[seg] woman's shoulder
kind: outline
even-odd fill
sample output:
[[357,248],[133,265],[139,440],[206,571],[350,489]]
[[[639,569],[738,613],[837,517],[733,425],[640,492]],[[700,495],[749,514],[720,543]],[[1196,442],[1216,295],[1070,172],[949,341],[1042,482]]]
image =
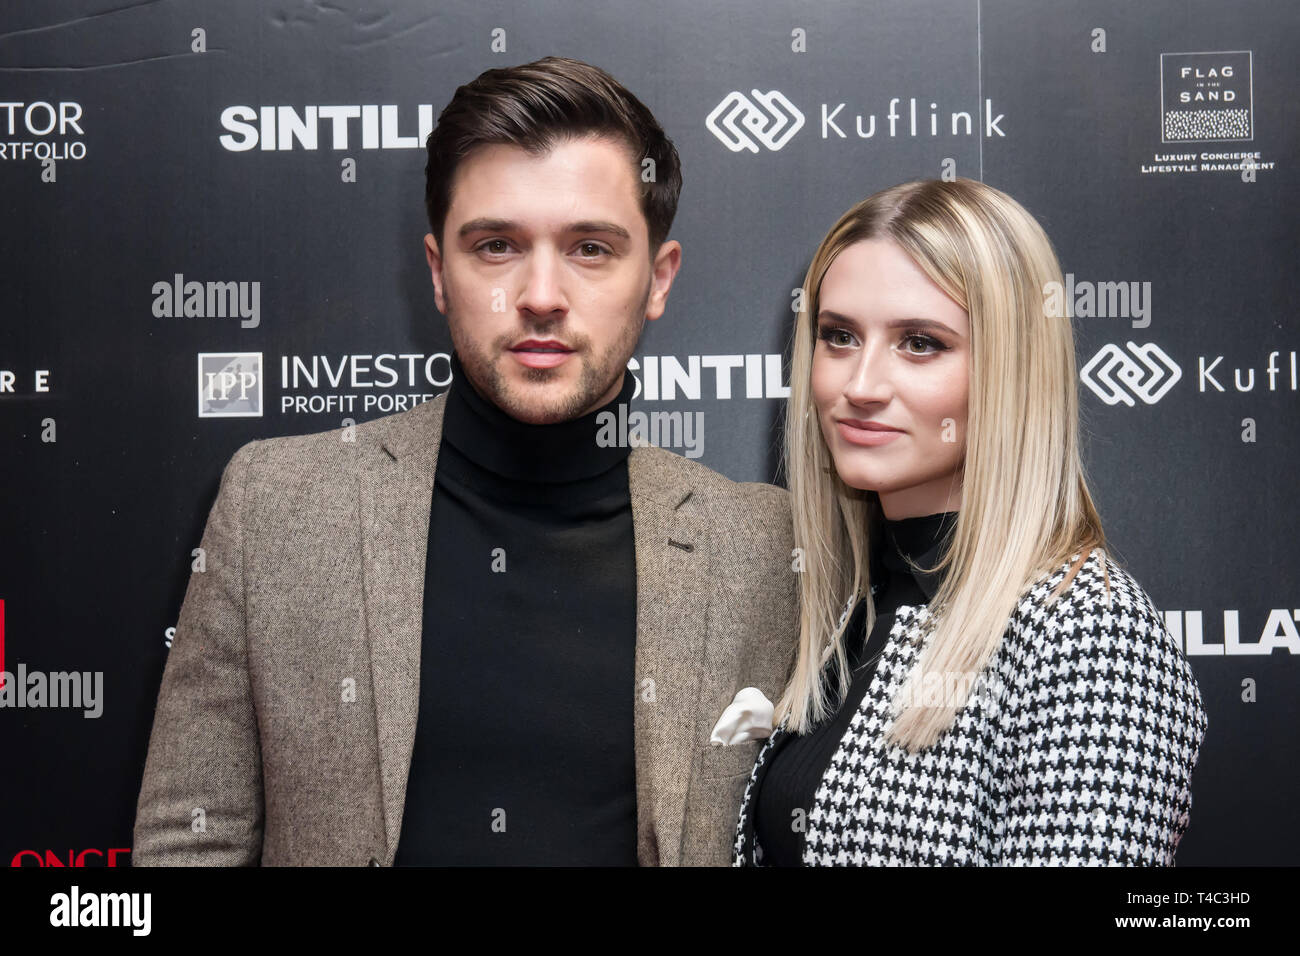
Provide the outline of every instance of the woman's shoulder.
[[1039,575],[1023,593],[1012,616],[1013,620],[1026,625],[1054,623],[1059,626],[1066,623],[1087,624],[1104,615],[1110,618],[1127,618],[1134,627],[1164,627],[1163,616],[1149,595],[1133,576],[1103,549],[1093,548],[1088,553],[1076,552],[1050,572]]
[[[1042,575],[1025,591],[1010,620],[1003,663],[1018,674],[1014,681],[1023,685],[1053,685],[1098,684],[1105,696],[1115,692],[1116,684],[1141,685],[1152,695],[1177,697],[1183,710],[1201,711],[1201,696],[1190,666],[1151,597],[1131,574],[1102,549],[1094,549],[1081,562],[1077,553],[1049,574]],[[1070,570],[1079,565],[1070,579]]]
[[1094,549],[1086,555],[1077,552],[1051,572],[1039,576],[1023,594],[1008,622],[1009,656],[1023,667],[1060,672],[1071,669],[1117,669],[1165,683],[1196,684],[1178,641],[1168,632],[1163,615],[1138,580],[1102,549]]

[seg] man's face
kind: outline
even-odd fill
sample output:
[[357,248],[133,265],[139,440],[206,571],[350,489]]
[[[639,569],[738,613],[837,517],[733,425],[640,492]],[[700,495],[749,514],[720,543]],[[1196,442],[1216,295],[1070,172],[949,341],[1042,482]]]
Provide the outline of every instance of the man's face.
[[445,250],[431,233],[424,238],[438,308],[447,318],[454,347],[475,390],[517,420],[538,424],[562,422],[587,414],[616,397],[645,320],[659,318],[680,262],[680,244],[665,241],[651,262],[647,224],[640,206],[635,162],[620,141],[600,136],[565,141],[540,157],[508,144],[480,147],[460,162],[451,186],[451,202],[444,228]]

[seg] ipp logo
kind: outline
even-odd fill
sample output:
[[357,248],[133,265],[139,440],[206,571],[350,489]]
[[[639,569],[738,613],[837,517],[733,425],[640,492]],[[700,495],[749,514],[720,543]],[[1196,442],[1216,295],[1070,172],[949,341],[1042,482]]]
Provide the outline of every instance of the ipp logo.
[[131,848],[110,848],[105,851],[91,848],[80,851],[68,850],[66,860],[62,858],[54,850],[20,850],[11,860],[11,868],[22,867],[72,867],[76,868],[95,867],[118,867],[118,855],[131,853]]
[[706,127],[734,153],[745,149],[756,154],[760,151],[755,141],[774,151],[780,150],[804,124],[804,115],[778,89],[765,94],[754,88],[751,92],[752,100],[739,91],[730,92],[706,118]]
[[198,417],[261,417],[263,412],[262,353],[198,353]]

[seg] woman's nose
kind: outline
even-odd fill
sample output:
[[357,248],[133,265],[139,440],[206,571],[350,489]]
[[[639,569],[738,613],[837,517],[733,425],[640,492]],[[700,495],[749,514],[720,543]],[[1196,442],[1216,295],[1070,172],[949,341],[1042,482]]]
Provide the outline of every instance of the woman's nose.
[[863,347],[859,353],[857,362],[845,384],[843,392],[847,400],[854,404],[887,403],[892,396],[892,384],[889,377],[887,348],[880,343],[872,343]]

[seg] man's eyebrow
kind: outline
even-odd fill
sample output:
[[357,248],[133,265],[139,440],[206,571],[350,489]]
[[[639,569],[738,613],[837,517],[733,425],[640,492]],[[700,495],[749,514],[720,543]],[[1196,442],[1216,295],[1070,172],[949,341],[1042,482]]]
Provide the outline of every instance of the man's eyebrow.
[[[511,232],[521,229],[519,222],[502,218],[480,217],[466,222],[458,229],[458,236],[462,238],[474,233],[483,232]],[[613,222],[594,220],[583,220],[567,224],[563,231],[569,233],[604,233],[628,240],[632,238],[628,230]]]
[[[885,326],[890,329],[911,328],[920,328],[945,332],[960,339],[960,334],[945,324],[936,320],[920,318],[904,318],[889,321]],[[831,310],[821,310],[818,320],[827,319],[853,325],[861,324],[856,320]]]

